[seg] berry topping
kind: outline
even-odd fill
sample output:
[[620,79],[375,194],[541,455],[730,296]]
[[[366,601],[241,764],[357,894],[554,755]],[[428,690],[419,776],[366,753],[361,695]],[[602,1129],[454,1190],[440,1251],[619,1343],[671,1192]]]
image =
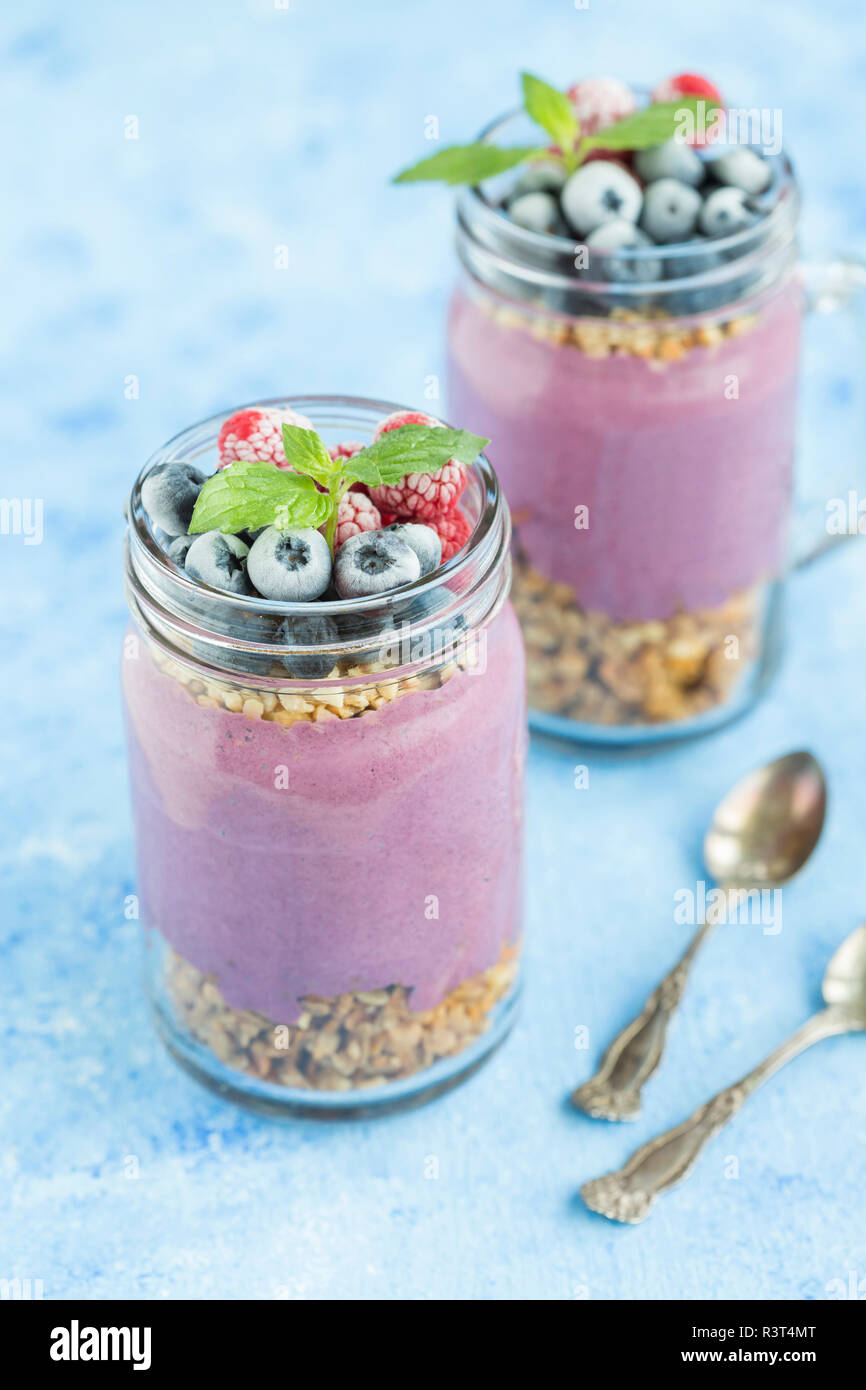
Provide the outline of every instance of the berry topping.
[[659,103],[670,102],[681,96],[690,96],[703,97],[712,102],[721,102],[721,95],[717,87],[707,79],[696,74],[682,73],[673,76],[658,84],[651,94],[651,101]]
[[[312,647],[323,643],[335,643],[339,636],[337,624],[326,615],[285,617],[276,630],[275,641],[284,646]],[[323,679],[330,674],[334,666],[334,654],[301,653],[297,654],[288,653],[281,658],[286,669],[292,677],[299,679]]]
[[415,553],[419,560],[421,575],[423,577],[435,570],[442,561],[442,544],[439,534],[432,526],[406,522],[396,522],[387,527],[388,531],[401,537]]
[[149,472],[141,485],[141,497],[142,503],[151,521],[172,537],[186,534],[198,496],[206,480],[205,475],[192,465],[186,462],[176,461],[159,465]]
[[[468,474],[462,464],[452,459],[434,473],[409,473],[399,483],[370,488],[370,496],[381,512],[393,512],[397,518],[418,520],[428,522],[455,506],[468,481]],[[420,412],[398,411],[389,416],[377,426],[373,436],[374,442],[383,434],[404,425],[413,424],[441,427],[441,423],[433,417]]]
[[196,581],[231,593],[247,595],[250,591],[245,562],[250,550],[239,537],[213,530],[194,537],[186,555],[185,568],[187,575]]
[[421,568],[418,556],[405,540],[394,533],[380,531],[352,536],[338,552],[334,567],[334,583],[340,598],[348,599],[383,593],[411,583],[420,577]]
[[423,412],[415,412],[407,410],[399,410],[386,417],[376,426],[372,437],[374,442],[384,434],[394,429],[411,424],[423,425],[431,427],[441,427],[441,422],[434,417]]
[[381,514],[376,506],[365,492],[359,490],[351,489],[340,499],[335,536],[335,552],[351,537],[360,533],[379,530],[382,524]]
[[319,531],[306,526],[283,530],[269,526],[258,538],[249,552],[248,563],[249,576],[256,588],[264,598],[288,602],[313,600],[321,596],[327,588],[331,577],[331,557],[327,541]]
[[586,245],[590,253],[588,270],[590,279],[601,279],[613,282],[648,282],[659,278],[664,268],[660,260],[651,258],[624,258],[611,255],[600,258],[593,258],[592,252],[596,250],[613,253],[623,250],[641,249],[653,245],[651,238],[632,223],[620,218],[616,218],[604,223],[587,236]]
[[634,95],[628,85],[616,78],[602,77],[582,80],[569,89],[568,94],[580,124],[581,136],[591,135],[636,111],[636,103]]
[[723,187],[717,189],[706,198],[701,209],[699,219],[700,230],[710,237],[728,235],[738,232],[751,224],[754,220],[754,215],[747,203],[745,194],[741,189],[732,187]]
[[538,191],[527,193],[509,202],[508,209],[509,216],[514,223],[530,231],[551,233],[561,231],[562,219],[557,199],[548,192]]
[[707,169],[719,183],[737,188],[749,195],[756,196],[764,192],[772,180],[772,173],[770,167],[764,159],[752,149],[742,147],[729,150],[720,156],[708,162]]
[[447,515],[438,517],[433,524],[442,543],[442,562],[446,561],[453,557],[463,546],[469,538],[471,531],[470,523],[463,513],[458,510],[454,510]]
[[540,192],[559,194],[565,182],[567,175],[563,163],[551,159],[530,163],[517,180],[511,192],[511,198],[516,199],[525,194]]
[[660,178],[646,187],[640,226],[657,243],[681,242],[690,238],[696,227],[703,200],[696,189],[673,178]]
[[705,174],[705,164],[689,145],[672,138],[662,144],[635,152],[634,165],[637,173],[646,183],[664,178],[672,178],[697,188],[703,181]]
[[196,539],[195,535],[179,535],[172,540],[166,551],[169,559],[180,568],[184,568],[187,553]]
[[353,458],[364,448],[363,444],[356,441],[344,441],[330,447],[328,452],[332,460]]
[[284,450],[282,428],[284,423],[311,430],[312,424],[308,418],[292,410],[269,407],[250,407],[238,411],[223,423],[218,440],[218,469],[236,460],[253,461],[269,461],[284,469],[290,469]]
[[[656,87],[651,95],[651,100],[658,103],[675,101],[679,97],[693,97],[702,98],[711,104],[721,103],[721,96],[716,86],[707,79],[695,74],[683,73],[667,79]],[[718,137],[718,131],[699,131],[687,142],[691,146],[701,147],[713,143]]]
[[562,194],[562,207],[568,221],[578,236],[586,236],[603,223],[616,217],[632,222],[637,221],[642,205],[642,192],[637,180],[620,164],[606,160],[584,164],[568,180]]

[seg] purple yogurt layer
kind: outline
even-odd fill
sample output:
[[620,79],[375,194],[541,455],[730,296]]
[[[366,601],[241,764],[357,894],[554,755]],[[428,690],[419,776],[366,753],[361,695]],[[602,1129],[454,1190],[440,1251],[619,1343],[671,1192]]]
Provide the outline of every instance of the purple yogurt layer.
[[[142,918],[200,971],[214,975],[227,1004],[291,1024],[300,1016],[299,998],[400,984],[411,988],[410,1007],[419,1011],[435,1006],[459,982],[495,964],[505,943],[515,940],[520,922],[521,777],[524,748],[522,645],[513,611],[507,605],[489,628],[485,674],[459,672],[439,690],[407,693],[376,711],[349,719],[282,726],[198,705],[181,685],[158,669],[147,655],[123,662]],[[287,769],[288,788],[274,786],[281,768]],[[438,899],[438,918],[429,913],[432,898]]]
[[[459,293],[452,305],[450,414],[493,439],[489,450],[510,505],[519,541],[530,562],[550,579],[571,585],[583,606],[622,621],[666,619],[678,611],[715,607],[736,592],[777,573],[783,562],[792,470],[800,315],[800,291],[793,285],[761,310],[754,328],[713,346],[692,348],[679,360],[662,365],[626,355],[597,358],[497,322],[472,298]],[[573,516],[577,505],[589,506],[589,529],[576,531]]]

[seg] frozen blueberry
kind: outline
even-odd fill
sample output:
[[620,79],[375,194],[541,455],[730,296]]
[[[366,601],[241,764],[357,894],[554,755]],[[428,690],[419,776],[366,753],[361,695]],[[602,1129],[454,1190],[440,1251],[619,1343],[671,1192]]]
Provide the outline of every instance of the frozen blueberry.
[[525,168],[515,183],[509,196],[509,203],[529,193],[544,192],[556,194],[560,193],[566,181],[567,176],[564,166],[560,163],[550,160],[541,160]]
[[438,533],[431,527],[416,523],[396,522],[383,529],[387,532],[398,535],[405,541],[418,557],[421,577],[426,576],[438,567],[442,558],[442,544]]
[[185,571],[192,579],[215,588],[238,594],[249,594],[250,590],[245,563],[249,549],[239,537],[214,530],[195,536],[185,558]]
[[698,187],[704,179],[705,169],[703,162],[689,145],[673,138],[661,144],[635,153],[634,166],[639,176],[647,183],[670,177],[693,187]]
[[578,236],[586,236],[603,223],[617,217],[635,223],[640,213],[642,201],[640,185],[626,169],[609,160],[597,160],[583,165],[569,179],[562,192],[561,199],[562,209],[568,222]]
[[251,581],[265,598],[283,601],[310,601],[320,597],[326,590],[331,578],[331,557],[328,545],[323,535],[314,528],[295,528],[284,530],[269,526],[256,540],[250,550],[247,566]]
[[142,503],[152,522],[173,537],[186,534],[197,498],[206,480],[202,472],[189,463],[176,461],[159,465],[148,473],[142,484],[141,491]]
[[551,232],[559,225],[560,215],[558,201],[549,193],[540,191],[525,194],[509,203],[508,212],[512,221],[523,228],[536,232]]
[[612,253],[617,251],[637,249],[653,245],[652,240],[630,221],[616,218],[602,224],[587,237],[586,245],[590,253],[588,270],[590,278],[599,277],[608,281],[625,282],[642,282],[657,280],[662,272],[662,264],[659,258],[643,258],[617,257],[611,254],[594,259],[592,253],[596,250]]
[[710,173],[719,183],[736,188],[751,196],[755,196],[765,191],[772,181],[772,172],[768,163],[753,150],[743,147],[737,147],[729,150],[720,157],[709,162],[707,166]]
[[385,531],[361,533],[348,539],[338,551],[334,568],[335,587],[341,598],[354,598],[383,593],[411,583],[420,577],[421,568],[418,556],[403,537]]
[[641,227],[658,244],[687,241],[694,231],[702,204],[701,196],[695,188],[671,178],[662,178],[646,186],[641,217]]
[[166,551],[169,559],[180,568],[184,568],[186,556],[193,543],[198,538],[194,535],[178,535],[168,545]]
[[754,215],[748,205],[745,193],[740,189],[732,187],[716,188],[704,201],[699,216],[699,228],[707,235],[712,237],[729,235],[739,231],[751,224],[754,220]]
[[[283,646],[316,646],[322,643],[335,643],[339,637],[338,625],[327,615],[312,615],[285,618],[277,628],[274,640]],[[281,659],[290,676],[297,679],[323,679],[329,675],[337,659],[334,654],[299,653],[282,655]]]

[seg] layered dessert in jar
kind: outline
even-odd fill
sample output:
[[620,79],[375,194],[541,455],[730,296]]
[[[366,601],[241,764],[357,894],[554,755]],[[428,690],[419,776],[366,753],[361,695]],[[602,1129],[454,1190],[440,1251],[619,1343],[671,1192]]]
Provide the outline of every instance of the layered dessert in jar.
[[385,403],[323,399],[252,406],[193,428],[166,447],[142,472],[130,499],[126,578],[133,623],[125,643],[123,671],[141,915],[149,936],[149,978],[158,1027],[173,1053],[202,1079],[241,1100],[278,1112],[346,1113],[406,1104],[445,1088],[477,1066],[511,1026],[517,990],[521,911],[522,784],[525,735],[523,647],[508,599],[510,525],[495,476],[478,450],[486,441],[416,412],[390,411]]
[[443,152],[405,175],[468,183],[458,199],[458,247],[464,268],[449,314],[449,403],[452,414],[493,439],[491,454],[512,508],[516,560],[514,599],[526,639],[530,704],[541,727],[619,741],[707,728],[746,706],[768,675],[775,648],[776,584],[784,569],[791,494],[802,293],[795,272],[796,187],[785,155],[744,141],[754,131],[724,107],[717,89],[704,78],[684,73],[645,96],[612,79],[588,79],[563,94],[524,74],[525,111],[495,124],[475,146]]

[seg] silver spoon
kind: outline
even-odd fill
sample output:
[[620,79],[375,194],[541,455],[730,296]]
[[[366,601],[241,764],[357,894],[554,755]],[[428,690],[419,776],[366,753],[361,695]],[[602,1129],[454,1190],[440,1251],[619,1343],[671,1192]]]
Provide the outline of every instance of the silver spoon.
[[[826,814],[827,794],[823,771],[812,754],[802,751],[786,755],[743,777],[718,804],[704,842],[704,860],[711,875],[725,891],[774,888],[792,878],[809,859],[820,838]],[[572,1103],[592,1117],[613,1120],[635,1119],[641,1112],[641,1089],[657,1070],[664,1054],[668,1025],[680,1002],[694,958],[715,923],[708,921],[701,925],[681,959],[649,998],[642,1012],[611,1043],[595,1076],[572,1092]]]
[[699,1108],[687,1121],[641,1146],[620,1171],[588,1182],[580,1190],[588,1208],[618,1222],[637,1224],[647,1216],[659,1196],[688,1177],[708,1141],[735,1115],[752,1092],[785,1064],[814,1043],[837,1034],[866,1029],[866,923],[849,935],[832,957],[824,977],[822,992],[827,1007],[819,1011],[751,1073]]

